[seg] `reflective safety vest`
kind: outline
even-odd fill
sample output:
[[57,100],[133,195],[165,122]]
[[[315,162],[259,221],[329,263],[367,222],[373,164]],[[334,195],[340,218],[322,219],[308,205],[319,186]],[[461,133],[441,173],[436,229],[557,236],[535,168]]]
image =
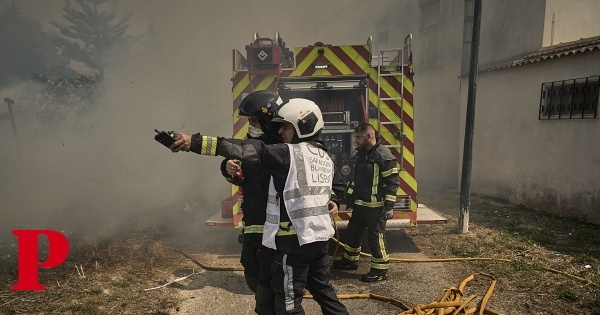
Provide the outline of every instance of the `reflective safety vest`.
[[306,244],[318,241],[327,241],[333,236],[334,232],[329,214],[328,203],[331,195],[334,170],[334,165],[327,152],[308,143],[304,142],[297,144],[288,144],[290,155],[290,165],[284,188],[282,193],[277,193],[274,186],[272,177],[269,188],[269,196],[267,202],[267,215],[264,227],[262,245],[276,250],[275,238],[280,228],[280,208],[281,202],[279,198],[282,197],[286,210],[299,241],[300,246]]

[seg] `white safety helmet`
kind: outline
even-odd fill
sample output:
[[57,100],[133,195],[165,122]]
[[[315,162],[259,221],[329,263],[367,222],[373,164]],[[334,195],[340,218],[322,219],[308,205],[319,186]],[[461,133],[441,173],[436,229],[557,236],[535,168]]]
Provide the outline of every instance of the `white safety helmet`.
[[311,137],[320,133],[324,126],[324,122],[320,108],[311,100],[298,98],[294,98],[280,105],[272,120],[274,122],[290,122],[295,128],[297,137],[301,139]]

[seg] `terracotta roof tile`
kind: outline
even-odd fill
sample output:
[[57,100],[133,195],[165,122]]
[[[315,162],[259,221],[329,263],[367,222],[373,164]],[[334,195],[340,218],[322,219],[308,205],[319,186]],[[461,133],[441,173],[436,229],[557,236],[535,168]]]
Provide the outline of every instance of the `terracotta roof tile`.
[[544,47],[535,52],[526,55],[522,58],[487,68],[482,70],[482,72],[492,71],[532,63],[574,54],[583,53],[587,51],[592,51],[600,48],[600,36],[594,36],[596,37],[584,38],[574,41],[562,43],[555,45]]

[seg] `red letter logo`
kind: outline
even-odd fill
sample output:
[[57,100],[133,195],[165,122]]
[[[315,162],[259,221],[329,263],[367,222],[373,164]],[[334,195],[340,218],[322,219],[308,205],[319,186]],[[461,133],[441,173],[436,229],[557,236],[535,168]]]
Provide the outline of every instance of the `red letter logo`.
[[[58,266],[67,258],[69,250],[69,246],[67,238],[62,234],[58,232],[50,230],[13,230],[12,234],[16,235],[18,239],[18,281],[16,285],[12,286],[12,290],[45,290],[45,286],[38,283],[38,264],[43,268],[50,268]],[[40,263],[38,260],[38,235],[45,235],[48,240],[48,257],[46,261]]]

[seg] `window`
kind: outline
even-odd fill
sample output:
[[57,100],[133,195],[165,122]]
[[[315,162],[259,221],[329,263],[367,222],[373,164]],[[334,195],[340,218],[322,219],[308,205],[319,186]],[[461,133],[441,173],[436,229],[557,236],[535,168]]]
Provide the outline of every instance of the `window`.
[[421,10],[421,22],[420,20],[422,30],[430,30],[433,28],[437,28],[440,18],[440,0],[419,0],[418,4]]
[[541,96],[538,119],[584,119],[597,118],[598,110],[599,91],[600,87],[599,80],[600,76],[589,77],[542,83],[541,92]]

